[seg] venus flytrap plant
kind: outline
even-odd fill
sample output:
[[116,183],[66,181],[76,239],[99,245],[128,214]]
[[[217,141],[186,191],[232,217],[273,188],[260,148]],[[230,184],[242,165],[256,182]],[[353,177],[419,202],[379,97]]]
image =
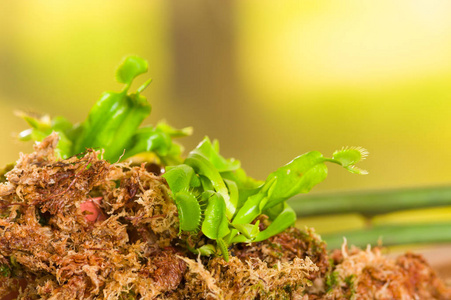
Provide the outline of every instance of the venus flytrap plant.
[[[227,248],[233,243],[262,241],[285,230],[295,222],[296,214],[293,210],[285,201],[294,196],[301,193],[307,193],[311,188],[325,179],[327,175],[326,161],[338,164],[354,173],[365,174],[365,171],[355,168],[355,164],[365,158],[366,152],[363,148],[346,148],[335,152],[332,158],[327,158],[317,151],[310,152],[300,156],[271,174],[263,183],[247,178],[242,172],[238,161],[232,159],[226,160],[219,153],[219,146],[217,141],[213,142],[206,138],[188,155],[183,164],[168,169],[164,175],[173,194],[173,199],[180,199],[180,193],[189,193],[190,197],[178,203],[181,231],[196,232],[200,229],[187,230],[201,223],[201,229],[203,234],[217,244],[208,247],[207,254],[220,251],[226,260],[228,256]],[[208,204],[201,214],[189,215],[188,211],[192,210],[194,199],[204,199]],[[260,231],[257,218],[262,214],[267,214],[272,222],[265,230]],[[193,251],[202,254],[202,249],[193,249]],[[195,207],[201,208],[200,204]]]
[[104,158],[112,162],[127,158],[143,152],[152,152],[165,164],[179,164],[181,160],[182,147],[173,141],[173,138],[186,136],[191,134],[191,128],[175,129],[163,122],[158,123],[155,127],[150,126],[138,127],[151,112],[151,106],[141,94],[150,83],[151,79],[144,82],[134,93],[129,93],[133,80],[138,76],[147,72],[148,62],[137,56],[127,56],[116,70],[116,80],[125,85],[121,92],[105,92],[92,108],[86,120],[82,123],[73,125],[70,121],[62,117],[49,118],[48,116],[38,117],[23,113],[18,113],[32,128],[20,133],[19,138],[23,140],[32,140],[41,141],[55,130],[61,136],[56,151],[63,159],[84,152],[88,148],[105,149]]
[[124,147],[131,139],[144,119],[151,113],[151,107],[145,98],[139,94],[151,81],[148,81],[134,93],[127,94],[134,78],[143,73],[147,72],[147,62],[135,56],[129,56],[118,69],[116,75],[117,81],[126,85],[121,92],[105,92],[100,99],[92,108],[87,118],[81,125],[81,131],[74,143],[74,153],[84,152],[86,148],[101,148],[105,149],[105,159],[113,161],[118,159],[124,151]]
[[[201,232],[209,240],[200,246],[187,245],[190,250],[201,255],[212,255],[219,252],[228,261],[228,246],[237,243],[246,243],[262,241],[283,231],[296,221],[296,213],[285,201],[298,194],[306,193],[327,177],[327,162],[338,164],[353,173],[365,174],[366,172],[355,167],[356,163],[365,158],[367,152],[362,148],[346,148],[335,152],[331,158],[324,157],[321,153],[315,151],[304,154],[269,175],[265,181],[259,181],[247,176],[237,160],[224,158],[219,153],[219,143],[205,138],[183,161],[181,157],[182,147],[174,142],[173,139],[191,134],[191,128],[175,129],[162,121],[155,126],[140,127],[141,122],[151,113],[151,106],[141,94],[152,80],[148,80],[138,88],[136,92],[129,93],[132,83],[137,76],[147,72],[148,67],[146,61],[136,56],[128,56],[117,69],[116,79],[125,86],[120,92],[106,92],[93,107],[85,121],[74,125],[64,118],[35,117],[25,114],[20,114],[32,128],[21,133],[20,138],[24,140],[31,139],[40,141],[54,131],[58,132],[61,139],[57,149],[59,156],[65,158],[84,152],[88,148],[104,149],[104,158],[112,162],[127,158],[142,152],[155,154],[166,169],[165,178],[171,191],[171,196],[177,207],[179,218],[179,232],[197,233]],[[264,230],[260,230],[259,216],[263,214],[269,217],[270,223]]]

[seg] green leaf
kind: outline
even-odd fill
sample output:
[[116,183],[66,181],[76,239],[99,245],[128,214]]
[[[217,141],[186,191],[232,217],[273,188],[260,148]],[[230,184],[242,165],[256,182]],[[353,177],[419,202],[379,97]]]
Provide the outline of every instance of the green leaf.
[[177,129],[171,126],[164,121],[159,121],[155,127],[158,130],[167,134],[172,138],[176,138],[189,136],[192,135],[193,130],[192,127],[186,127],[181,129]]
[[211,162],[213,166],[217,169],[218,172],[224,172],[237,170],[240,166],[240,162],[234,159],[226,159],[219,154],[219,143],[216,139],[212,144],[207,136],[204,139],[192,152],[200,155],[204,157]]
[[298,194],[310,191],[312,187],[324,180],[327,176],[327,166],[323,163],[327,160],[319,152],[313,151],[300,156],[296,158],[292,161],[269,175],[265,183],[256,194],[251,195],[244,203],[237,213],[233,220],[232,224],[244,224],[249,223],[262,213],[263,210],[273,207]]
[[51,123],[51,128],[54,130],[60,131],[65,133],[66,134],[71,131],[73,130],[73,125],[69,120],[64,117],[60,116],[55,116],[57,117],[52,118]]
[[20,111],[15,111],[15,115],[25,120],[32,128],[22,131],[18,136],[20,140],[25,141],[31,140],[42,141],[46,137],[51,134],[52,130],[52,126],[50,117],[48,115],[38,116],[30,114]]
[[253,190],[263,185],[264,181],[258,180],[255,179],[247,175],[245,171],[241,168],[237,168],[239,169],[233,171],[227,172],[221,172],[221,174],[224,179],[228,179],[233,181],[236,183],[239,190]]
[[[198,175],[201,183],[201,186],[202,188],[204,192],[205,190],[204,195],[207,191],[208,192],[214,193],[215,189],[210,179],[202,175]],[[204,200],[208,200],[207,198]]]
[[178,211],[179,217],[180,231],[195,231],[199,229],[200,224],[202,216],[201,213],[201,209],[199,203],[194,195],[187,191],[181,191],[174,195],[176,196],[174,198]]
[[146,73],[148,69],[148,65],[147,61],[137,56],[127,56],[123,61],[118,68],[116,72],[116,77],[118,82],[130,85],[134,78],[141,74]]
[[296,220],[296,214],[292,208],[286,203],[284,203],[284,209],[266,229],[258,234],[254,241],[257,242],[265,240],[277,234],[282,232],[286,229],[294,224]]
[[33,140],[37,141],[41,141],[48,136],[53,132],[57,132],[60,138],[59,142],[55,151],[61,158],[65,159],[73,154],[72,147],[73,145],[71,140],[67,137],[67,133],[73,130],[73,126],[67,119],[62,117],[58,117],[51,119],[48,115],[40,116],[35,116],[22,112],[16,112],[16,116],[17,115],[25,120],[32,128],[22,131],[19,135],[19,139],[23,141]]
[[163,122],[159,122],[156,127],[148,126],[137,129],[135,134],[131,138],[126,147],[124,158],[130,157],[140,153],[151,152],[155,153],[161,161],[167,165],[172,163],[179,164],[182,162],[181,154],[182,150],[181,146],[173,142],[172,138],[181,137],[191,134],[192,131],[190,127],[180,129],[176,129]]
[[327,176],[327,168],[324,163],[325,159],[320,152],[314,151],[302,155],[296,158],[292,161],[269,175],[266,181],[265,185],[272,179],[276,177],[277,181],[269,196],[269,200],[265,207],[265,208],[269,208],[290,198],[297,194],[309,192],[315,185],[323,181]]
[[129,142],[126,147],[125,158],[133,156],[140,153],[149,152],[155,152],[159,156],[163,157],[167,155],[171,147],[172,143],[171,137],[167,134],[156,128],[150,126],[137,129],[135,133],[131,138]]
[[86,121],[83,124],[83,129],[77,142],[75,152],[78,153],[83,152],[88,148],[96,148],[105,149],[104,159],[115,162],[122,155],[127,144],[135,133],[142,122],[150,113],[151,109],[145,97],[136,94],[128,95],[121,93],[109,92],[104,94],[91,110]]
[[252,241],[259,233],[260,232],[259,227],[260,222],[259,220],[254,224],[233,224],[231,225],[235,228],[244,236],[250,241]]
[[227,179],[223,179],[229,191],[229,201],[234,208],[236,208],[238,204],[239,200],[239,191],[236,183],[233,181]]
[[205,256],[209,256],[215,254],[216,252],[216,248],[211,244],[206,244],[194,250],[199,254]]
[[193,169],[193,168],[185,164],[182,164],[174,167],[168,168],[166,172],[163,176],[166,180],[171,190],[174,194],[184,190],[188,190],[191,187],[196,187],[200,185],[200,182]]
[[269,198],[268,197],[276,183],[277,179],[276,178],[272,178],[255,194],[249,197],[246,202],[245,201],[243,205],[237,212],[237,213],[233,219],[232,224],[246,224],[250,223],[259,215],[260,215]]
[[40,115],[35,115],[21,111],[15,111],[15,115],[25,120],[32,128],[37,129],[41,131],[48,131],[52,129],[51,119],[49,115],[44,115],[38,116]]
[[269,220],[273,221],[284,209],[284,204],[287,202],[282,202],[263,211],[263,213],[269,217]]
[[208,200],[208,204],[205,212],[205,216],[204,220],[202,224],[202,231],[208,238],[216,240],[222,238],[227,235],[231,231],[228,227],[229,222],[226,216],[226,208],[224,200],[221,194],[217,193],[213,193]]
[[[254,194],[258,193],[261,187],[264,183],[264,181],[257,180],[251,177],[247,176],[245,172],[242,168],[238,168],[237,170],[228,172],[222,172],[221,175],[226,183],[230,181],[234,182],[238,190],[238,199],[236,202],[236,206],[237,210],[241,208],[250,196],[254,195]],[[231,199],[235,197],[232,195],[232,191],[230,191],[230,195]],[[229,191],[231,186],[228,185]],[[234,200],[231,200],[231,202],[235,203]]]
[[220,193],[226,204],[227,209],[226,212],[228,218],[231,219],[235,212],[236,208],[230,201],[230,197],[228,193],[228,190],[220,174],[211,162],[203,156],[193,151],[192,151],[185,160],[185,164],[189,165],[195,170],[197,174],[204,176],[210,180],[215,190]]
[[257,194],[250,196],[244,204],[238,211],[233,219],[232,224],[246,224],[252,222],[257,216],[261,214],[261,203],[265,204],[268,200],[267,196],[263,193],[257,193]]

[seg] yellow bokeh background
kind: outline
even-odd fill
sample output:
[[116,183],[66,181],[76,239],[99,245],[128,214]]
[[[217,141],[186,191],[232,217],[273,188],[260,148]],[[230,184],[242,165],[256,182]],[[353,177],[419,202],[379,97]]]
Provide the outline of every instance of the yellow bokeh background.
[[311,150],[318,150],[328,155],[343,146],[361,146],[369,149],[370,155],[360,166],[370,171],[368,176],[351,175],[332,165],[326,182],[315,188],[315,192],[327,191],[379,189],[449,184],[451,178],[451,1],[227,1],[214,3],[210,1],[128,1],[123,0],[33,1],[2,1],[0,6],[0,87],[1,165],[17,160],[19,151],[29,152],[32,145],[17,141],[14,135],[28,126],[12,114],[15,109],[66,116],[73,122],[82,121],[90,108],[103,91],[121,88],[114,80],[114,71],[121,58],[128,54],[137,54],[149,60],[149,74],[155,80],[145,93],[154,108],[148,124],[163,118],[176,127],[193,126],[196,133],[183,141],[189,151],[205,135],[218,139],[224,156],[238,158],[249,174],[260,179],[298,155]]

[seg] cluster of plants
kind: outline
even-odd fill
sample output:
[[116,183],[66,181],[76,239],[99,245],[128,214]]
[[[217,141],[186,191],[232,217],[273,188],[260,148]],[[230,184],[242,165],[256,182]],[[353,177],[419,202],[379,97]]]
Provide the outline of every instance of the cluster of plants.
[[[352,173],[366,174],[366,171],[360,169],[354,165],[366,157],[366,151],[362,148],[344,148],[333,153],[332,157],[326,157],[316,151],[309,152],[295,158],[290,162],[271,173],[264,181],[256,180],[246,175],[238,160],[225,158],[219,154],[219,141],[212,141],[207,137],[193,150],[183,157],[181,146],[172,139],[190,135],[191,128],[176,129],[163,122],[153,126],[140,126],[144,119],[148,117],[152,108],[142,93],[152,80],[147,80],[134,92],[129,92],[133,81],[138,76],[147,72],[148,64],[144,59],[136,56],[128,56],[119,66],[116,73],[117,81],[125,85],[121,92],[105,92],[92,108],[86,120],[80,123],[73,124],[64,117],[37,117],[23,113],[21,115],[31,127],[20,134],[20,139],[40,141],[54,131],[60,136],[57,152],[62,159],[83,153],[89,148],[100,149],[104,159],[114,162],[127,159],[139,153],[153,153],[165,171],[163,175],[170,188],[172,198],[178,208],[180,233],[202,234],[208,238],[208,242],[200,247],[190,249],[195,253],[206,255],[220,254],[228,261],[228,247],[232,244],[262,241],[283,231],[294,224],[297,217],[287,200],[298,194],[309,192],[314,186],[325,179],[328,171],[326,163],[338,164]],[[271,224],[261,231],[259,221],[262,214],[268,216]]]

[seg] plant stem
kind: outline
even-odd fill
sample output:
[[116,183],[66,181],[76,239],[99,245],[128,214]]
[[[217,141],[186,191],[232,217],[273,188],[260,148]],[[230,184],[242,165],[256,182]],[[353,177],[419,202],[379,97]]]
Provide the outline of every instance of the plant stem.
[[354,245],[360,247],[365,247],[369,244],[373,246],[378,245],[379,238],[384,246],[407,244],[439,243],[450,242],[451,236],[451,223],[439,223],[437,224],[423,224],[407,225],[385,226],[379,226],[367,229],[344,232],[332,234],[322,235],[322,239],[327,243],[329,250],[340,248],[344,240],[343,237],[346,237],[348,245]]
[[367,217],[385,213],[403,210],[422,208],[438,206],[451,205],[451,186],[443,186],[441,187],[413,188],[409,189],[390,190],[382,191],[362,192],[328,195],[312,195],[306,196],[302,195],[294,198],[288,202],[295,211],[298,217],[318,215],[352,213],[359,213]]

